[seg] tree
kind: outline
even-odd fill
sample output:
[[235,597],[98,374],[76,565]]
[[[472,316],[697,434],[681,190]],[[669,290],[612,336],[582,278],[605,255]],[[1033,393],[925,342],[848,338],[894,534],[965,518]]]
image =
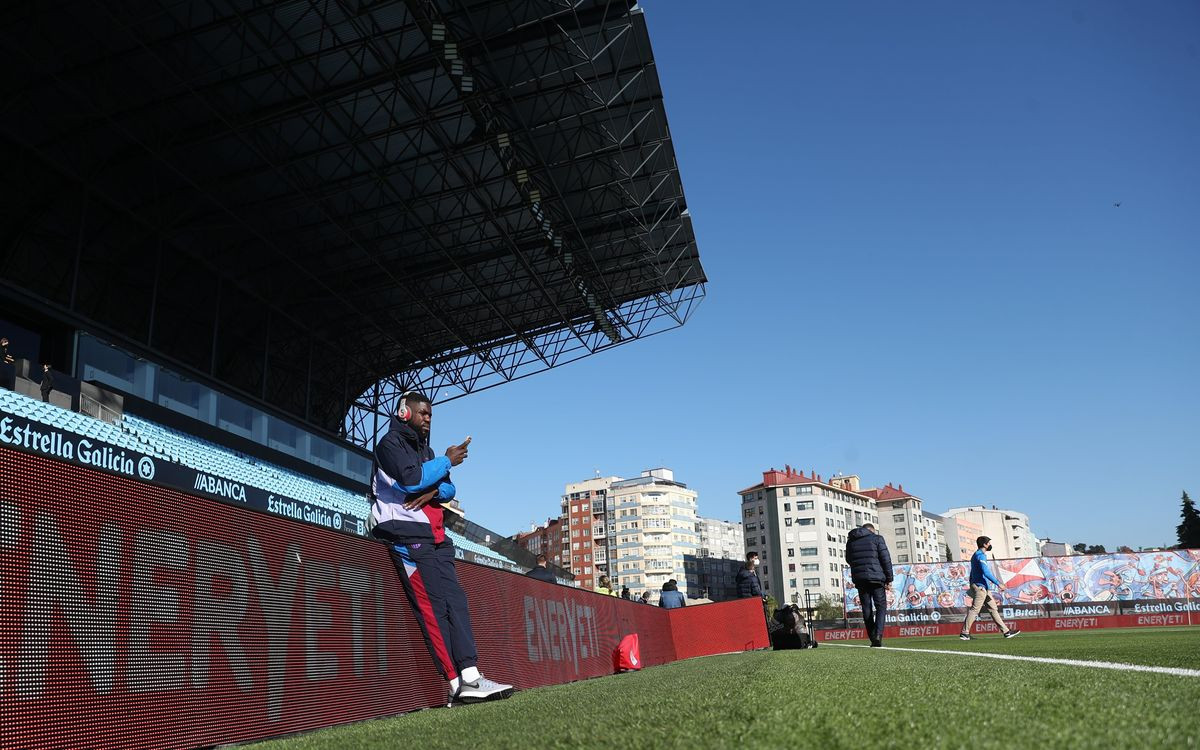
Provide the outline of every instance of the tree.
[[1126,545],[1122,545],[1117,548],[1116,553],[1133,553],[1134,551],[1132,548]]
[[1078,543],[1073,545],[1073,549],[1080,554],[1084,554],[1087,546],[1083,543]]
[[844,615],[843,607],[831,595],[822,594],[818,599],[815,611],[815,619],[820,620],[829,620],[842,619]]
[[1185,490],[1182,494],[1181,524],[1177,525],[1177,536],[1180,548],[1200,548],[1200,514]]
[[947,545],[945,548],[945,560],[950,562],[954,561],[954,557],[950,547]]
[[1081,554],[1105,554],[1107,551],[1104,545],[1090,545],[1083,543],[1076,543],[1072,548]]

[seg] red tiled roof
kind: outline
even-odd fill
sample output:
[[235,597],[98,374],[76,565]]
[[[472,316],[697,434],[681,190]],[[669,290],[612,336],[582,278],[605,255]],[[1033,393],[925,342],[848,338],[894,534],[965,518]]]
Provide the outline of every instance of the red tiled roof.
[[895,487],[890,483],[883,488],[872,488],[861,490],[859,493],[870,497],[878,501],[887,501],[905,498],[911,498],[916,496],[904,491],[902,485]]

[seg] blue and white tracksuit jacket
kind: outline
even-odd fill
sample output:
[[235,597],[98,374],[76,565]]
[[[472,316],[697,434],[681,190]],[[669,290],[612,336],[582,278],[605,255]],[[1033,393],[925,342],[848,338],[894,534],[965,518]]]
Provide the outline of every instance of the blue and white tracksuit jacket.
[[[434,457],[432,449],[410,425],[393,417],[389,431],[376,445],[376,470],[373,478],[372,535],[391,544],[391,554],[427,646],[438,670],[447,679],[455,679],[463,669],[476,666],[477,653],[465,594],[457,579],[454,564],[454,546],[445,534],[442,503],[455,497],[455,488],[450,479],[450,459],[445,456]],[[404,508],[406,500],[436,487],[438,491],[435,500],[416,511]]]
[[[410,425],[393,417],[389,432],[375,446],[376,468],[372,483],[373,496],[372,517],[374,524],[372,534],[382,540],[400,544],[445,541],[442,502],[454,498],[456,489],[450,479],[450,459],[445,456],[434,457],[432,449]],[[438,490],[437,499],[418,510],[406,510],[403,505],[409,498],[423,493],[436,486]]]

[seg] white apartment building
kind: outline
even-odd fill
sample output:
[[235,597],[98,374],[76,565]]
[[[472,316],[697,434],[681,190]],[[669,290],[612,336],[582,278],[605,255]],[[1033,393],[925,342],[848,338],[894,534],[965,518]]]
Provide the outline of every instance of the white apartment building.
[[948,544],[945,526],[945,520],[942,516],[925,511],[921,513],[932,528],[935,539],[935,554],[937,561],[947,561],[947,554],[950,553],[950,560],[958,559],[954,554],[954,550],[948,548]]
[[1033,533],[1028,516],[1019,511],[979,505],[950,508],[944,515],[948,518],[962,519],[982,529],[981,534],[991,538],[993,546],[993,554],[995,558],[1035,557],[1040,555],[1041,549],[1037,536]]
[[[939,542],[938,522],[923,512],[921,499],[905,491],[902,484],[895,487],[891,483],[881,488],[871,488],[860,491],[876,501],[879,519],[877,528],[887,542],[894,564],[925,563],[945,561],[944,542]],[[857,486],[857,477],[847,477],[853,480]]]
[[763,473],[762,482],[740,491],[746,553],[757,552],[760,559],[759,575],[764,592],[782,604],[795,602],[804,605],[806,589],[814,601],[822,593],[840,602],[843,594],[842,575],[847,531],[868,522],[880,525],[874,499],[857,490],[857,477],[840,477],[824,481],[814,473],[807,475],[787,465],[784,470],[771,469]]
[[685,556],[685,572],[689,581],[689,589],[714,601],[722,601],[736,598],[736,574],[745,563],[743,523],[702,517],[696,517],[696,528],[699,546],[695,556]]
[[666,580],[675,579],[681,591],[690,596],[698,596],[696,574],[689,576],[685,568],[685,557],[694,558],[698,550],[696,507],[697,493],[675,479],[671,469],[658,468],[642,472],[640,477],[611,482],[607,492],[608,568],[615,587],[627,586],[635,599],[649,589],[655,602]]

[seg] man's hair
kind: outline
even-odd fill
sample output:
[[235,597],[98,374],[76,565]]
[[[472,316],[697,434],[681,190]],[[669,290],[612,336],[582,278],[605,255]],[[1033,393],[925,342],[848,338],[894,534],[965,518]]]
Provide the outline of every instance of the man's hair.
[[982,548],[988,544],[991,540],[990,537],[984,536],[979,536],[976,541],[978,548]]
[[430,399],[422,393],[418,392],[410,392],[404,395],[397,402],[395,411],[398,412],[399,408],[402,403],[407,403],[411,406],[422,403],[431,403]]
[[754,551],[746,553],[746,561],[749,562],[753,558],[759,557],[759,553]]
[[540,565],[546,563],[548,559],[546,555],[541,553],[536,556],[535,562]]
[[862,524],[862,529],[863,528],[867,529],[873,532],[877,529],[876,528],[873,524],[868,522],[869,523],[866,523]]

